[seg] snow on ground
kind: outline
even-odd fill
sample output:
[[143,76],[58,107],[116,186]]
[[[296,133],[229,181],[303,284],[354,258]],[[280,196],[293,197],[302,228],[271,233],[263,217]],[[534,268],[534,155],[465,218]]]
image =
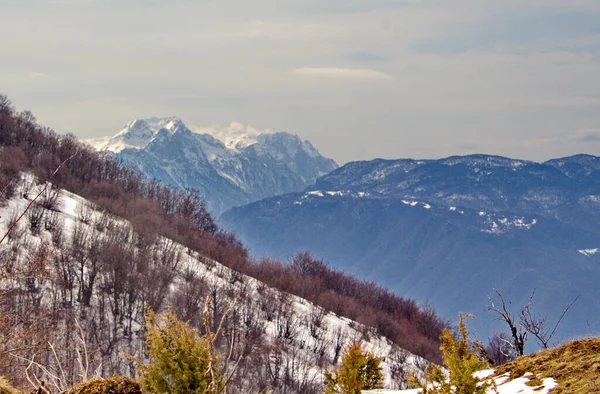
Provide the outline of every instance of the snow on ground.
[[327,196],[336,197],[345,197],[349,196],[353,198],[360,198],[369,197],[372,195],[367,192],[358,192],[356,193],[348,190],[344,191],[325,191],[315,190],[313,191],[309,191],[305,193],[302,197],[304,199],[310,197],[323,197]]
[[[508,373],[494,378],[496,389],[489,389],[487,394],[550,394],[552,389],[558,386],[556,382],[553,378],[546,378],[542,380],[542,385],[536,386],[530,386],[527,384],[533,376],[533,374],[528,372],[523,375],[523,376],[511,379]],[[363,391],[363,393],[401,394],[419,394],[421,389],[399,390],[383,390],[371,390]],[[479,373],[473,374],[481,379],[485,379],[493,374],[493,369],[477,372]]]
[[[393,387],[390,372],[392,366],[401,364],[406,371],[419,373],[430,363],[393,344],[385,338],[378,336],[375,331],[349,319],[338,316],[302,298],[282,293],[274,289],[268,289],[265,284],[255,279],[233,271],[217,262],[164,238],[158,241],[157,248],[164,244],[175,245],[181,258],[180,273],[190,269],[195,272],[208,283],[223,289],[244,288],[249,289],[252,302],[260,303],[266,296],[265,289],[275,294],[276,299],[287,299],[289,307],[293,310],[292,319],[295,319],[295,341],[300,345],[296,351],[307,354],[301,356],[310,367],[308,373],[320,380],[322,369],[315,366],[310,353],[322,343],[328,344],[323,353],[331,358],[334,350],[329,345],[341,341],[343,348],[357,341],[361,341],[365,349],[383,359],[382,364],[386,387]],[[76,225],[83,226],[92,231],[96,220],[103,215],[94,209],[94,204],[75,194],[62,190],[56,190],[59,194],[58,203],[58,214],[64,226],[64,239],[69,243]],[[24,174],[16,196],[0,208],[0,234],[4,234],[11,222],[21,213],[44,186],[31,175]],[[43,243],[52,243],[52,233],[42,230],[39,235],[34,235],[28,231],[27,217],[24,217],[19,226],[37,247]],[[281,326],[283,322],[276,319],[266,322],[265,336],[269,341],[276,341],[281,335]],[[323,314],[320,337],[310,330],[306,323],[318,312]],[[114,218],[119,225],[130,226],[125,220]],[[83,223],[81,219],[86,214],[89,224]],[[313,192],[317,195],[323,196],[323,192]]]
[[529,222],[526,218],[522,217],[514,217],[511,219],[505,217],[497,218],[495,215],[482,213],[485,215],[480,212],[480,216],[484,216],[485,222],[490,227],[481,231],[483,232],[498,235],[507,232],[513,228],[521,230],[529,230],[537,223],[537,219],[533,219]]

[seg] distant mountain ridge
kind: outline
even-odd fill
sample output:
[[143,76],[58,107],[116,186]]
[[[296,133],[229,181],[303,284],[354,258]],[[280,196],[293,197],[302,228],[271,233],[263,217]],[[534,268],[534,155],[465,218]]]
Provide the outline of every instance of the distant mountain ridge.
[[[300,250],[308,250],[329,261],[336,267],[376,281],[423,302],[430,301],[448,318],[455,318],[460,311],[482,315],[490,294],[498,288],[516,304],[524,303],[532,290],[538,288],[533,308],[548,314],[550,318],[577,295],[582,296],[570,312],[571,316],[561,327],[564,335],[585,335],[591,330],[600,331],[600,288],[596,281],[600,272],[600,157],[580,155],[538,163],[495,156],[473,155],[451,157],[438,160],[375,160],[349,163],[320,178],[303,192],[274,197],[229,210],[219,219],[222,225],[237,232],[254,253],[274,255],[281,258]],[[495,328],[495,324],[479,319],[474,323],[484,341]]]
[[211,211],[218,215],[231,207],[241,205],[267,197],[302,190],[321,176],[337,168],[337,164],[331,159],[323,157],[309,141],[303,141],[296,135],[284,132],[261,131],[235,123],[226,128],[211,128],[192,131],[177,117],[137,119],[127,124],[124,129],[113,137],[90,141],[97,149],[111,151],[126,165],[136,169],[145,175],[154,178],[163,183],[183,189],[194,189],[203,194]]

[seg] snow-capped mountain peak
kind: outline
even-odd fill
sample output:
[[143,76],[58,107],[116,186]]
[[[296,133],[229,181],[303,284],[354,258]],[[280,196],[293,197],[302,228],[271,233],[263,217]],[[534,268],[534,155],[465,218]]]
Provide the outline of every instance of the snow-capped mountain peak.
[[203,194],[212,213],[219,214],[233,206],[241,205],[267,197],[302,190],[321,176],[337,168],[337,164],[332,160],[322,156],[310,142],[301,140],[296,134],[263,130],[237,122],[232,122],[226,126],[214,126],[189,129],[178,117],[138,119],[130,122],[114,137],[87,141],[99,150],[112,151],[124,164],[136,169],[146,176],[155,178],[164,183],[184,189],[194,189]]
[[154,117],[145,119],[136,119],[130,122],[117,134],[110,138],[103,138],[86,141],[99,150],[106,150],[118,153],[127,148],[137,149],[143,149],[151,142],[162,129],[171,135],[179,131],[188,129],[185,125],[178,117],[170,117],[158,118]]
[[248,147],[257,143],[260,135],[273,133],[271,129],[260,130],[248,125],[244,125],[235,121],[224,127],[215,125],[208,127],[198,128],[194,131],[204,134],[209,134],[218,140],[220,140],[227,148],[238,152]]

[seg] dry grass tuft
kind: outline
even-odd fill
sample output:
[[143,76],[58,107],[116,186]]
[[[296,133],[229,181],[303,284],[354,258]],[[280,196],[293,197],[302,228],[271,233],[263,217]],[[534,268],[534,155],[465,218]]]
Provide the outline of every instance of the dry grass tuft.
[[17,394],[20,392],[14,388],[5,378],[0,376],[0,394]]
[[81,383],[64,393],[65,394],[142,394],[140,384],[136,381],[130,378],[119,376],[114,376],[114,377],[103,379],[94,379]]
[[600,338],[593,338],[574,340],[556,348],[546,349],[530,355],[523,356],[518,359],[496,368],[496,374],[501,375],[505,373],[510,373],[511,378],[522,377],[527,371],[535,374],[537,378],[532,382],[540,383],[537,379],[554,378],[559,386],[551,391],[554,394],[576,393],[580,394],[591,393],[600,393]]

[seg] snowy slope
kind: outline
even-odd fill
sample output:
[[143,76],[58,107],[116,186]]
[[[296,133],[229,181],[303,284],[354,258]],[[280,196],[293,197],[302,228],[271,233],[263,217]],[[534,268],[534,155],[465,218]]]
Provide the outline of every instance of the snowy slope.
[[[258,330],[261,346],[253,351],[270,351],[265,349],[281,349],[276,354],[279,359],[269,368],[279,370],[283,375],[287,363],[297,363],[295,379],[310,382],[316,387],[320,385],[323,369],[331,366],[337,347],[342,348],[360,339],[367,350],[384,359],[383,366],[387,387],[398,387],[403,381],[391,376],[391,370],[409,372],[422,370],[428,362],[398,347],[382,337],[375,335],[373,331],[351,320],[337,316],[301,298],[277,291],[254,279],[243,275],[167,239],[160,238],[155,240],[144,253],[169,253],[178,256],[177,273],[168,288],[165,299],[175,300],[179,290],[188,286],[190,274],[217,294],[223,306],[234,305],[237,314],[258,317],[260,321],[252,326]],[[7,245],[0,246],[0,254],[17,250],[14,259],[26,265],[36,249],[50,245],[52,256],[61,257],[73,245],[74,239],[86,233],[90,240],[102,241],[112,239],[115,235],[110,231],[132,231],[129,222],[113,217],[107,220],[105,214],[81,197],[59,189],[57,211],[44,211],[43,226],[39,234],[32,233],[27,216],[19,223]],[[0,207],[0,234],[4,233],[12,222],[27,206],[43,185],[39,184],[34,177],[25,174],[18,188],[18,196]],[[109,357],[116,357],[119,352],[136,353],[143,338],[136,334],[142,323],[140,314],[135,316],[129,331],[126,323],[117,325],[119,334],[113,341],[114,353]],[[89,321],[98,305],[102,289],[98,288],[86,313]],[[135,253],[141,253],[137,246],[139,239],[132,233],[130,241]],[[52,297],[56,290],[56,284],[47,283],[48,292],[46,297]],[[86,310],[85,306],[74,300],[73,310]],[[60,277],[63,271],[56,271],[50,277]],[[87,267],[81,275],[88,276],[90,271]],[[321,316],[317,324],[314,316]],[[111,370],[112,374],[125,371]],[[296,392],[288,387],[287,392]],[[106,317],[111,320],[107,311]]]

